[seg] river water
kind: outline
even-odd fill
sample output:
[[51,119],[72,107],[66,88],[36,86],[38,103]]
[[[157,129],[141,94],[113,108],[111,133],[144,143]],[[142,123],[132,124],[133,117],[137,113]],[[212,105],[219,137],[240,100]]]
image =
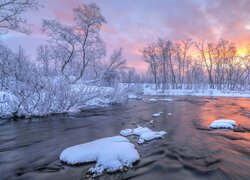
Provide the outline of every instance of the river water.
[[[63,149],[70,146],[87,142],[100,138],[118,135],[120,130],[127,128],[133,128],[137,124],[148,127],[154,130],[165,130],[168,134],[164,139],[154,140],[142,145],[137,145],[135,137],[128,137],[131,142],[135,144],[137,149],[141,156],[140,161],[135,164],[133,168],[125,172],[121,172],[99,176],[97,179],[141,179],[145,180],[186,179],[250,179],[250,99],[238,98],[216,98],[194,97],[171,97],[173,102],[161,101],[148,101],[146,96],[143,100],[132,100],[125,104],[112,106],[107,108],[94,109],[79,113],[55,115],[43,118],[34,118],[15,121],[5,120],[0,120],[0,179],[23,179],[27,180],[60,179],[88,179],[86,172],[94,163],[75,166],[69,166],[59,161],[58,157]],[[235,131],[225,130],[211,130],[207,127],[211,121],[220,118],[236,119],[238,123],[238,127]],[[161,111],[166,115],[158,118],[154,118],[154,124],[149,124],[152,118],[152,114]],[[172,113],[172,116],[168,116],[167,113]]]

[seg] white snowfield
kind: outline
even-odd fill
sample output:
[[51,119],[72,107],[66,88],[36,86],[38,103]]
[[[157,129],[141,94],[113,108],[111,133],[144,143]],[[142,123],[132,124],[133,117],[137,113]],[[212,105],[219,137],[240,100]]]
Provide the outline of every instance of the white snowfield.
[[234,129],[236,125],[236,122],[234,120],[230,120],[223,119],[219,120],[215,120],[211,123],[209,127],[215,129]]
[[125,129],[121,131],[120,132],[121,135],[124,136],[136,135],[140,137],[139,138],[138,142],[139,144],[143,144],[144,142],[152,140],[158,138],[163,138],[167,133],[164,131],[153,131],[150,129],[146,127],[137,126],[139,127],[132,129]]
[[[249,98],[250,96],[250,95],[249,91],[235,91],[225,90],[211,89],[207,88],[203,89],[200,87],[203,85],[199,85],[195,88],[191,89],[166,89],[163,93],[161,88],[156,89],[154,84],[152,83],[147,83],[143,84],[143,93],[144,95],[161,96],[165,95],[166,96],[204,96],[223,97],[245,97]],[[156,98],[155,101],[157,100]]]
[[94,176],[99,175],[105,171],[110,172],[114,172],[118,170],[122,170],[125,167],[132,167],[132,164],[140,158],[139,154],[132,143],[130,143],[128,139],[124,137],[120,136],[116,136],[110,137],[100,139],[90,142],[73,146],[65,149],[61,153],[59,158],[60,160],[72,165],[82,163],[92,162],[96,162],[95,166],[89,169],[90,172],[94,174]]

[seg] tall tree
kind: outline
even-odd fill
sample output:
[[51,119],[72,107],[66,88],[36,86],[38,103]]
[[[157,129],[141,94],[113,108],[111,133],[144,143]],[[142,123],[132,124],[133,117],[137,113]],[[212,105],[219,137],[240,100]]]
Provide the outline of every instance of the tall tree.
[[[100,11],[99,7],[96,4],[92,3],[91,4],[82,6],[78,8],[73,9],[74,15],[74,19],[75,25],[71,26],[62,24],[58,21],[54,20],[43,20],[43,31],[47,32],[50,38],[50,43],[52,43],[52,47],[55,60],[59,60],[61,63],[60,69],[63,75],[70,81],[74,83],[83,77],[84,72],[91,61],[94,61],[102,58],[106,54],[105,44],[100,36],[100,29],[105,22],[106,22]],[[69,78],[73,76],[73,80]]]

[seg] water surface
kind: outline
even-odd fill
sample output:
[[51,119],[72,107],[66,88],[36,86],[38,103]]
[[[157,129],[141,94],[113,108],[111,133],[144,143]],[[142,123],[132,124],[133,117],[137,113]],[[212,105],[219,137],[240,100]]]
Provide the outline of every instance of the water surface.
[[[165,130],[169,134],[163,139],[155,140],[142,145],[137,145],[135,137],[128,137],[136,146],[136,147],[141,156],[141,160],[135,164],[133,168],[125,172],[121,172],[112,174],[104,174],[96,179],[137,179],[150,180],[154,178],[158,180],[167,179],[250,179],[250,100],[242,98],[215,98],[193,97],[173,97],[174,102],[160,101],[148,101],[146,96],[144,100],[132,100],[123,105],[117,105],[106,108],[89,110],[81,113],[56,115],[43,118],[34,118],[15,121],[5,120],[0,120],[0,179],[41,179],[88,179],[87,170],[95,164],[92,163],[75,166],[69,166],[59,161],[58,157],[63,149],[70,146],[94,140],[100,138],[118,135],[120,130],[127,128],[131,128],[136,127],[135,124],[148,127],[154,130]],[[211,130],[207,127],[211,121],[220,118],[236,119],[238,123],[238,127],[235,131],[225,130]],[[159,118],[152,118],[152,114],[161,111],[166,114]],[[154,119],[154,123],[150,124],[151,119]],[[172,116],[168,116],[167,113],[172,113]],[[164,97],[157,97],[161,99]]]

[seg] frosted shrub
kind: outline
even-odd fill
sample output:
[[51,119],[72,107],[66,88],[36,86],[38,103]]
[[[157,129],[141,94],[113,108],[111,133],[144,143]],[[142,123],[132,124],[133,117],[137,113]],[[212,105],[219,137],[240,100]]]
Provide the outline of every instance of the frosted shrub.
[[118,84],[117,84],[113,91],[112,96],[112,103],[122,103],[127,102],[128,98],[128,94],[129,94],[128,88],[122,86]]

